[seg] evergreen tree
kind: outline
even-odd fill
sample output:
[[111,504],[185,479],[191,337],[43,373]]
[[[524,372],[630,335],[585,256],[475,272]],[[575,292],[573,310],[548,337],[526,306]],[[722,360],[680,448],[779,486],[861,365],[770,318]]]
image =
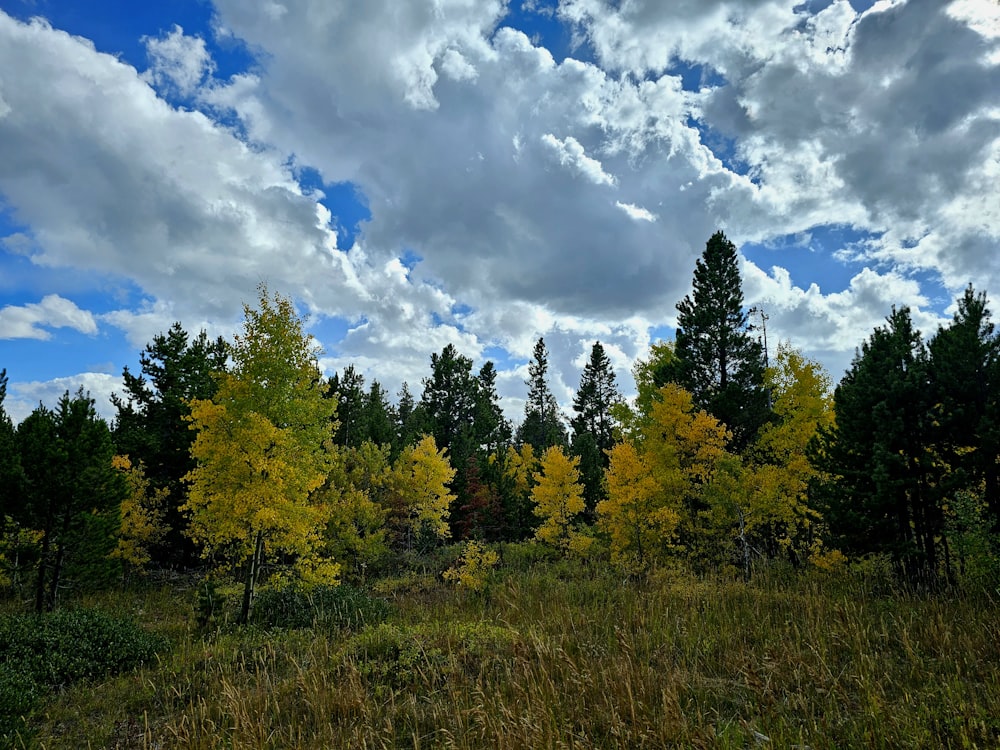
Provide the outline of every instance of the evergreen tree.
[[393,450],[392,454],[394,459],[398,456],[402,449],[416,444],[424,432],[424,422],[423,411],[415,401],[407,383],[404,381],[397,395],[397,437],[393,444]]
[[0,371],[0,532],[2,532],[5,517],[15,511],[20,503],[23,486],[23,473],[17,448],[15,428],[4,407],[7,390],[8,379],[6,369]]
[[549,388],[547,380],[547,353],[543,338],[539,338],[534,348],[533,360],[529,365],[529,379],[526,383],[529,387],[528,399],[525,405],[525,417],[517,432],[517,441],[519,445],[528,444],[532,446],[536,455],[542,455],[552,446],[566,447],[567,443],[566,433],[556,400]]
[[572,453],[580,458],[580,472],[588,513],[593,514],[597,504],[606,497],[603,487],[603,475],[609,464],[608,452],[614,446],[616,421],[611,410],[622,398],[617,390],[615,375],[601,342],[594,342],[590,358],[583,371],[579,388],[574,398],[573,408],[577,415],[571,420],[572,432]]
[[66,391],[54,411],[40,405],[18,426],[17,439],[25,480],[24,502],[15,519],[41,533],[35,593],[35,611],[55,608],[59,587],[66,571],[75,572],[92,583],[110,577],[108,557],[115,547],[119,505],[128,493],[124,478],[112,465],[114,450],[109,427],[96,413],[94,400],[80,389],[72,398]]
[[357,448],[367,439],[364,422],[365,418],[365,402],[366,398],[364,376],[350,364],[341,374],[335,373],[330,379],[327,394],[336,398],[337,407],[335,419],[339,426],[336,432],[335,441],[338,445]]
[[377,380],[373,380],[364,400],[364,416],[363,421],[367,440],[377,445],[387,445],[391,447],[396,441],[397,425],[397,416],[394,409],[388,400],[388,394]]
[[945,500],[966,489],[978,494],[981,489],[994,525],[1000,517],[1000,473],[996,462],[1000,451],[1000,339],[995,332],[984,292],[976,294],[970,284],[959,303],[951,325],[940,329],[929,343],[933,441],[940,462],[945,472],[937,486]]
[[161,545],[152,551],[153,559],[159,562],[190,564],[195,558],[194,546],[184,533],[186,520],[178,510],[186,500],[187,489],[181,479],[195,467],[190,451],[194,436],[187,421],[190,411],[188,404],[193,399],[209,399],[217,392],[213,373],[225,371],[228,349],[224,339],[209,340],[204,330],[192,339],[177,321],[165,334],[158,334],[140,355],[141,375],[133,375],[126,366],[123,372],[124,396],[113,394],[112,401],[117,410],[113,433],[117,453],[128,456],[133,465],[144,465],[145,475],[154,489],[168,491],[165,521],[168,530]]
[[481,454],[486,455],[502,451],[511,440],[512,432],[510,424],[504,415],[496,388],[497,373],[493,362],[487,360],[481,368],[477,376],[477,393],[475,415],[476,444]]
[[931,580],[936,573],[943,517],[932,488],[934,462],[928,439],[929,413],[926,352],[918,331],[913,328],[908,308],[893,311],[884,327],[877,328],[858,354],[834,394],[835,425],[821,428],[809,448],[810,460],[828,478],[813,483],[813,491],[838,548],[848,553],[890,553],[901,578],[913,582]]
[[758,430],[769,418],[768,398],[764,385],[764,355],[761,343],[748,332],[747,315],[743,309],[743,295],[735,247],[720,230],[709,239],[702,257],[696,263],[693,282],[693,296],[686,296],[677,306],[679,314],[674,364],[658,373],[657,386],[669,381],[676,382],[691,393],[697,406],[707,411],[726,425],[733,434],[733,450],[741,453],[754,439]]

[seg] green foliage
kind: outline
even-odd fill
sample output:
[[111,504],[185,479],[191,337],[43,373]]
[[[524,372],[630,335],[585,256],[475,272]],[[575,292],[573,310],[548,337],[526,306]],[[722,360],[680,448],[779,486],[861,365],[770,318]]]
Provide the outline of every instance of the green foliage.
[[372,596],[363,590],[345,584],[338,586],[323,586],[307,587],[292,585],[280,587],[264,587],[258,594],[251,622],[266,628],[317,628],[325,630],[357,630],[383,622],[391,611],[389,604],[383,599]]
[[974,589],[980,588],[1000,595],[1000,540],[992,532],[994,521],[989,514],[987,505],[980,493],[963,489],[956,492],[954,497],[945,508],[944,530],[949,542],[951,554],[956,558],[958,570],[964,582]]
[[687,296],[677,304],[678,318],[675,353],[677,358],[666,369],[655,372],[657,386],[674,381],[691,392],[696,405],[723,422],[732,433],[732,449],[739,454],[753,441],[758,430],[769,418],[769,405],[764,383],[764,354],[760,342],[749,333],[738,266],[736,247],[719,230],[707,241],[705,250],[696,263],[693,282],[693,296]]
[[68,391],[60,398],[55,411],[39,405],[18,427],[17,439],[25,480],[24,502],[20,505],[15,518],[22,526],[40,531],[35,597],[35,610],[54,609],[64,574],[77,580],[95,579],[105,583],[116,576],[107,557],[114,548],[119,526],[118,517],[121,502],[128,495],[125,479],[112,465],[114,452],[108,425],[97,415],[94,400],[80,389],[72,398]]
[[520,542],[512,542],[504,543],[501,547],[501,565],[506,570],[526,572],[535,567],[553,562],[559,558],[557,551],[552,547],[532,539]]
[[810,449],[810,462],[826,476],[812,485],[837,547],[848,553],[887,553],[892,555],[900,575],[912,582],[932,582],[938,574],[943,513],[933,488],[937,473],[928,430],[929,422],[926,354],[919,332],[914,329],[908,308],[893,311],[884,327],[878,327],[864,344],[834,394],[836,424],[820,430]]
[[536,455],[541,455],[549,448],[555,446],[563,447],[567,445],[567,435],[557,402],[549,387],[547,379],[548,357],[543,338],[539,338],[534,348],[533,359],[529,366],[528,395],[525,405],[525,415],[522,423],[517,430],[516,441],[519,445],[530,444]]
[[214,375],[225,370],[228,348],[223,339],[210,340],[204,330],[192,338],[177,321],[166,333],[157,334],[140,355],[141,374],[133,375],[127,366],[123,371],[124,393],[111,396],[117,411],[113,434],[117,453],[128,457],[133,466],[142,465],[153,492],[164,493],[165,534],[147,551],[157,563],[190,564],[196,559],[196,551],[191,541],[184,533],[187,521],[180,510],[188,494],[182,480],[196,465],[189,451],[195,437],[187,422],[193,399],[209,399],[216,393],[217,385]]
[[195,591],[195,610],[196,622],[199,628],[204,630],[215,626],[223,619],[227,601],[227,597],[215,578],[208,575],[200,581]]
[[23,728],[22,718],[29,714],[39,699],[48,691],[65,687],[81,680],[95,680],[125,671],[152,660],[156,653],[164,651],[167,645],[162,637],[146,632],[131,621],[95,609],[68,609],[39,615],[10,615],[0,618],[0,738],[10,739]]

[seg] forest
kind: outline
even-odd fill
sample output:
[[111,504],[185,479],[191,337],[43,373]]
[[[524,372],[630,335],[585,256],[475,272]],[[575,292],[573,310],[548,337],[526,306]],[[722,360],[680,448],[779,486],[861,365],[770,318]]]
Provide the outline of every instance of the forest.
[[905,307],[894,308],[859,348],[840,383],[787,342],[769,354],[744,304],[736,246],[717,231],[696,263],[691,294],[677,303],[678,332],[633,365],[637,396],[624,399],[602,343],[594,342],[566,418],[550,389],[544,338],[533,348],[523,419],[514,425],[503,415],[492,361],[478,367],[451,344],[431,355],[428,377],[392,396],[352,366],[324,378],[317,349],[290,299],[263,286],[232,342],[187,332],[179,322],[146,344],[137,373],[125,367],[111,425],[99,417],[89,393],[65,393],[53,409],[41,405],[17,426],[2,410],[7,370],[0,372],[0,741],[11,747],[967,747],[1000,746],[1000,344],[985,292],[967,287],[949,324],[924,337]]

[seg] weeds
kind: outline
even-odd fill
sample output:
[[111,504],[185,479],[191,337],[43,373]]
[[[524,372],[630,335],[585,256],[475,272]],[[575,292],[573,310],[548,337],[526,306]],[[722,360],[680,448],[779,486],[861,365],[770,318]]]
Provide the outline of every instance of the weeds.
[[[155,748],[314,748],[337,747],[463,748],[824,747],[893,748],[997,747],[1000,743],[1000,623],[993,601],[968,594],[932,597],[886,591],[847,574],[807,578],[761,576],[749,583],[701,578],[666,570],[639,580],[624,580],[600,569],[542,563],[496,574],[490,598],[458,596],[444,581],[382,585],[393,592],[394,607],[382,621],[346,630],[319,628],[269,632],[254,627],[218,630],[199,636],[194,627],[159,664],[98,684],[73,686],[46,706],[47,719],[37,722],[39,744],[47,748],[114,745]],[[97,720],[67,731],[67,715],[83,706]]]

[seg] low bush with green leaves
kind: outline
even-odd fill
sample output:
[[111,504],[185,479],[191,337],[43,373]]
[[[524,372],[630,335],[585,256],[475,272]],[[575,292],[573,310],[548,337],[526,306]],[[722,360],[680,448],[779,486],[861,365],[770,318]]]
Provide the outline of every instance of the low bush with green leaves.
[[72,609],[37,615],[11,615],[0,618],[0,738],[8,739],[23,725],[23,719],[47,690],[64,687],[79,681],[98,679],[123,672],[150,660],[167,645],[163,637],[147,632],[130,620],[95,609]]

